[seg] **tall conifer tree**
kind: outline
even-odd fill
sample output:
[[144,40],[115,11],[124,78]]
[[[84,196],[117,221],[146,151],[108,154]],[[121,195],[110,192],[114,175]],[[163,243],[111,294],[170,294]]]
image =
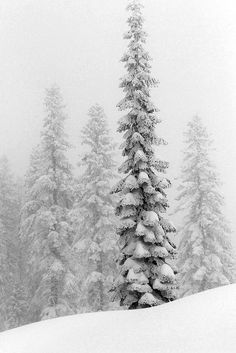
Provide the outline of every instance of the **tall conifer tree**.
[[31,296],[30,315],[30,320],[36,321],[40,319],[52,318],[77,312],[77,301],[78,291],[73,252],[72,248],[73,242],[73,233],[69,223],[69,212],[73,203],[73,182],[71,166],[67,159],[66,155],[69,145],[64,130],[65,115],[63,101],[58,87],[54,86],[47,91],[45,102],[46,114],[41,135],[41,142],[39,148],[32,157],[30,169],[27,178],[27,200],[24,206],[21,230],[22,236],[28,237],[29,265],[31,274],[29,291]]
[[178,266],[180,273],[180,295],[184,296],[192,294],[219,286],[231,283],[236,280],[235,262],[229,236],[230,232],[229,228],[222,211],[223,202],[223,198],[219,191],[220,182],[214,165],[211,161],[210,155],[212,143],[200,118],[196,116],[188,124],[188,129],[185,134],[186,149],[184,155],[181,183],[179,187],[179,194],[177,200],[179,204],[177,208],[178,211],[183,210],[185,215],[184,222],[181,232],[181,240],[179,248],[179,257]]
[[82,276],[81,281],[81,285],[80,306],[82,311],[103,311],[111,308],[111,300],[109,292],[117,270],[117,265],[114,260],[118,254],[117,237],[115,231],[114,196],[110,195],[112,181],[115,177],[114,146],[111,140],[104,111],[97,103],[89,111],[89,119],[82,131],[82,144],[85,146],[86,150],[79,165],[84,171],[79,181],[78,188],[80,190],[75,209],[73,212],[75,221],[74,224],[78,237],[78,241],[76,245],[80,260]]
[[6,303],[8,295],[9,283],[8,274],[7,253],[7,236],[5,228],[0,219],[0,240],[1,238],[0,245],[0,269],[1,267],[0,276],[0,319],[1,317],[0,324],[0,331],[3,331],[7,326],[6,327],[7,317],[7,310]]
[[128,21],[129,29],[124,38],[129,40],[128,50],[123,56],[122,60],[128,73],[122,78],[121,83],[125,96],[118,105],[120,111],[130,110],[120,121],[118,131],[124,134],[125,141],[122,145],[123,155],[126,159],[119,171],[126,175],[113,190],[120,195],[117,211],[121,221],[118,230],[122,249],[121,260],[121,273],[115,284],[116,290],[122,304],[131,309],[158,305],[175,299],[176,278],[170,260],[176,254],[176,247],[169,238],[169,232],[175,232],[175,227],[163,216],[168,206],[166,194],[164,190],[170,186],[170,182],[162,175],[168,167],[167,163],[155,158],[154,147],[166,143],[163,139],[156,136],[155,130],[156,124],[160,122],[156,115],[157,110],[150,98],[150,89],[158,83],[151,75],[150,57],[144,48],[147,36],[143,29],[143,19],[141,11],[142,6],[138,0],[130,1],[127,9],[131,13]]
[[18,186],[10,170],[8,159],[4,156],[0,158],[0,244],[0,268],[1,266],[0,275],[0,310],[1,320],[0,329],[14,328],[13,321],[14,312],[12,312],[9,304],[9,300],[19,280],[20,243],[19,241],[18,232],[20,212],[20,201],[18,191]]

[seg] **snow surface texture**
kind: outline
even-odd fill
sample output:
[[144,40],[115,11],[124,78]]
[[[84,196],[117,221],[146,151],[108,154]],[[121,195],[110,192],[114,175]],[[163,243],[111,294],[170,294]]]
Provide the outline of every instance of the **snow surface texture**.
[[236,285],[230,285],[201,293],[157,307],[130,311],[106,312],[91,314],[83,314],[45,321],[4,332],[0,336],[0,353],[7,353],[119,353],[188,353],[236,353]]

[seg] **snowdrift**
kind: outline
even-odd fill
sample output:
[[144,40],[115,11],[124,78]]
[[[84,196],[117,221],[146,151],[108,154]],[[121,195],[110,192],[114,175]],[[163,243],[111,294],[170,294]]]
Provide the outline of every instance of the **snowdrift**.
[[124,311],[78,315],[46,321],[11,330],[0,334],[0,353],[133,353],[219,353],[236,353],[236,284],[208,291],[167,304],[158,307],[133,311]]

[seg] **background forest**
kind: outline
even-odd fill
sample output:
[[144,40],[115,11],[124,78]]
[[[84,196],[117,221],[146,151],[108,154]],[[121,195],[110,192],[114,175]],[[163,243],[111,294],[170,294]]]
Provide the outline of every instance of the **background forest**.
[[[201,108],[202,114],[195,114],[196,105],[190,100],[182,111],[185,119],[180,119],[181,137],[174,134],[178,114],[166,110],[163,114],[168,121],[167,135],[168,141],[158,135],[163,135],[162,116],[158,109],[162,104],[150,99],[154,92],[157,98],[162,85],[156,92],[159,82],[151,76],[159,75],[158,65],[153,66],[146,47],[152,49],[152,45],[146,45],[146,22],[143,26],[143,14],[149,19],[149,15],[137,0],[130,1],[127,9],[128,23],[118,26],[122,32],[112,31],[111,23],[107,21],[113,40],[129,27],[124,36],[125,45],[119,44],[119,51],[116,61],[125,52],[121,60],[124,65],[120,86],[123,96],[118,97],[116,118],[107,114],[106,109],[114,102],[111,98],[112,86],[108,84],[107,69],[111,72],[113,63],[106,66],[107,52],[101,58],[93,36],[95,29],[87,36],[95,57],[95,63],[87,65],[93,72],[84,74],[82,82],[78,79],[78,100],[89,95],[86,101],[87,113],[78,111],[76,124],[70,123],[72,109],[69,103],[77,99],[74,91],[66,105],[63,97],[64,85],[77,85],[75,78],[69,81],[63,80],[57,65],[53,60],[54,74],[50,76],[60,77],[59,84],[48,85],[41,103],[42,107],[32,113],[37,115],[37,122],[17,115],[19,131],[19,147],[12,158],[11,141],[18,138],[16,134],[13,139],[10,133],[3,143],[0,167],[0,330],[5,330],[33,322],[78,313],[112,310],[131,309],[154,306],[205,290],[236,282],[234,226],[227,221],[223,192],[228,178],[221,171],[214,148],[227,147],[224,138],[219,142],[220,133],[214,135],[216,141],[209,132],[209,121],[205,114],[212,114],[220,103],[216,100],[212,111]],[[54,22],[68,20],[76,3],[70,0],[68,5],[61,1],[57,10],[53,1],[47,6],[40,4],[34,5],[29,1],[19,8],[15,5],[2,5],[2,11],[12,18],[20,12],[18,21],[28,18],[21,30],[24,35],[33,18],[27,15],[37,7],[37,20],[31,40],[37,38],[39,25],[44,23],[45,18],[39,19],[40,10],[44,12],[46,18],[53,13]],[[46,47],[55,40],[54,52],[63,45],[55,30],[47,27],[48,34],[47,39],[40,37]],[[169,168],[169,161],[163,161],[171,155],[170,162],[175,158],[174,169]],[[87,86],[88,82],[96,81],[96,91]],[[83,55],[90,56],[86,43],[82,50]],[[218,111],[217,125],[225,119]],[[105,16],[100,6],[95,17]],[[26,123],[29,135],[20,134]],[[110,47],[101,34],[105,43],[99,42],[105,49]],[[96,72],[96,61],[101,62],[100,71]],[[63,48],[66,53],[65,58],[71,52],[72,48]],[[7,114],[12,114],[11,108],[4,104]],[[38,89],[28,97],[36,99]],[[119,76],[115,75],[113,84],[117,86]],[[20,154],[21,140],[24,156],[23,160]],[[102,105],[92,102],[92,98],[101,101]],[[64,14],[64,20],[58,18],[59,14]],[[183,141],[182,150],[177,139]],[[32,149],[25,154],[25,146]],[[118,6],[124,9],[128,2]],[[154,43],[152,35],[147,42]],[[101,93],[106,85],[109,91]],[[164,8],[160,1],[160,14]],[[169,102],[174,102],[171,92]],[[15,110],[18,103],[13,99]],[[166,78],[162,72],[162,82]],[[25,155],[30,156],[25,163]],[[75,146],[75,134],[78,141]],[[157,36],[164,36],[158,31]],[[65,59],[64,70],[67,66]]]

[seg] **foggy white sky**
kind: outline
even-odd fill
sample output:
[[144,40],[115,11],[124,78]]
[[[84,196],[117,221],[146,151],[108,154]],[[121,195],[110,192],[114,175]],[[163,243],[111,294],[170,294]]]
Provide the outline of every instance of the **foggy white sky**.
[[[126,46],[126,42],[121,38],[126,28],[127,14],[125,8],[128,0],[0,0],[0,154],[5,153],[9,158],[16,174],[23,175],[28,165],[28,159],[32,146],[37,143],[43,115],[42,102],[45,88],[56,81],[60,86],[67,105],[67,111],[70,118],[67,123],[68,133],[73,144],[77,146],[72,155],[79,154],[79,136],[81,126],[86,122],[88,109],[93,103],[97,102],[104,106],[112,130],[116,129],[119,116],[116,105],[123,94],[118,87],[120,77],[124,70],[119,60]],[[169,175],[176,186],[174,179],[178,174],[181,160],[182,133],[188,120],[196,113],[201,116],[215,140],[216,160],[224,184],[223,191],[226,198],[227,216],[231,221],[236,235],[235,203],[236,197],[236,101],[235,97],[236,87],[236,44],[236,4],[234,0],[143,0],[145,7],[146,29],[149,34],[148,48],[153,59],[153,75],[160,80],[160,87],[153,92],[153,99],[158,105],[163,122],[159,128],[160,133],[170,144],[160,152],[171,164]]]

